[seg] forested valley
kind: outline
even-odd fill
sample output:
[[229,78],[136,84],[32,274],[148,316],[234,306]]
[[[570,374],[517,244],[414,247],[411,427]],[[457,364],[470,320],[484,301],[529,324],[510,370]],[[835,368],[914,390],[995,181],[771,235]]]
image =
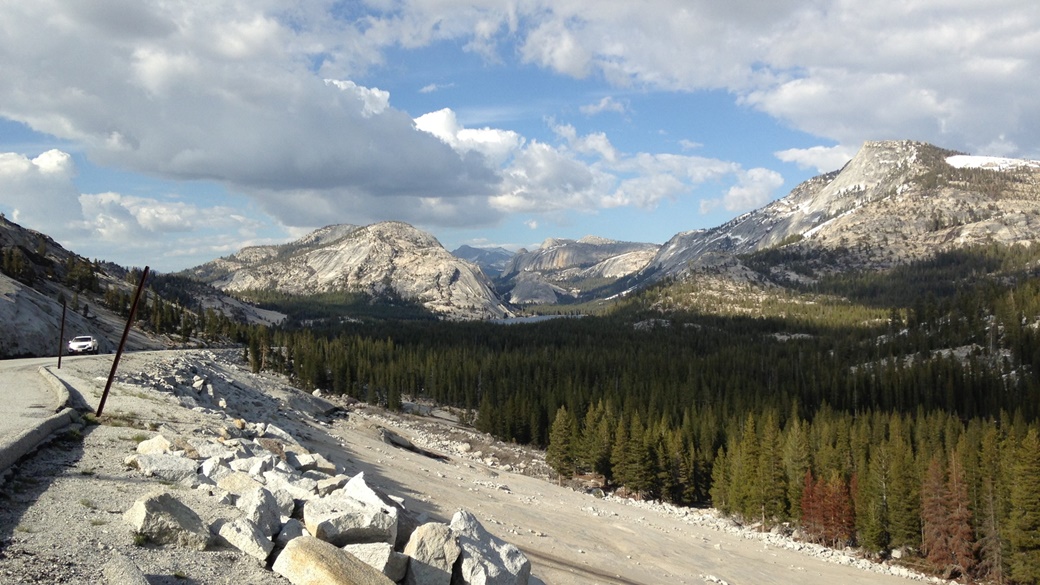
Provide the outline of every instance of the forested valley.
[[559,318],[524,324],[390,320],[327,321],[299,329],[250,327],[239,332],[252,367],[289,374],[301,387],[339,393],[397,409],[405,399],[427,400],[459,409],[463,421],[502,439],[544,447],[561,481],[598,478],[621,493],[689,506],[711,506],[764,529],[785,524],[805,538],[832,546],[857,546],[873,556],[899,555],[902,561],[936,573],[1001,583],[1040,583],[1040,281],[1035,248],[988,246],[941,254],[932,259],[889,271],[825,276],[801,288],[778,288],[749,304],[736,297],[718,311],[698,306],[696,281],[664,283],[619,303],[603,315]]

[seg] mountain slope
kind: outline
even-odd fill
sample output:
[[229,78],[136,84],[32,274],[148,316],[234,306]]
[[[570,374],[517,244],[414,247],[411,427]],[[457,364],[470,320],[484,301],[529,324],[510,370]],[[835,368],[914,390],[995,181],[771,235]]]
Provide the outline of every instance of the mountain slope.
[[234,255],[211,262],[186,272],[221,289],[235,292],[267,290],[302,296],[334,292],[362,292],[376,296],[393,295],[419,302],[428,309],[443,316],[462,319],[501,318],[510,313],[493,292],[487,278],[473,265],[451,255],[434,237],[407,224],[399,222],[384,222],[362,227],[341,225],[325,227],[290,244],[247,248]]
[[[102,290],[120,290],[127,294],[133,289],[111,266],[89,261],[64,248],[49,236],[21,226],[0,216],[0,328],[0,358],[57,355],[59,351],[65,352],[65,343],[74,336],[90,334],[98,338],[100,352],[115,351],[126,319],[104,306]],[[135,329],[127,340],[130,349],[157,349],[163,347],[163,341]],[[64,340],[62,336],[63,301],[65,305]]]
[[639,277],[643,281],[675,277],[728,262],[733,256],[780,246],[809,256],[824,251],[836,252],[842,260],[824,268],[831,271],[853,268],[882,269],[932,255],[941,250],[992,241],[1006,244],[1037,239],[1040,230],[1040,169],[1026,161],[1012,161],[1002,166],[982,166],[987,160],[967,157],[923,143],[907,141],[867,142],[852,160],[839,171],[815,177],[796,187],[789,195],[762,208],[743,215],[715,228],[681,233],[669,240]]
[[477,265],[490,277],[494,277],[500,274],[508,264],[513,255],[510,251],[500,247],[488,248],[478,248],[466,245],[462,245],[451,252],[453,255],[459,258],[473,263]]
[[630,275],[645,267],[658,251],[657,244],[622,242],[594,236],[587,236],[578,240],[549,238],[537,249],[532,251],[520,250],[502,271],[501,287],[509,291],[510,301],[516,304],[537,304],[554,303],[569,298],[576,298],[589,291],[610,284],[619,279]]

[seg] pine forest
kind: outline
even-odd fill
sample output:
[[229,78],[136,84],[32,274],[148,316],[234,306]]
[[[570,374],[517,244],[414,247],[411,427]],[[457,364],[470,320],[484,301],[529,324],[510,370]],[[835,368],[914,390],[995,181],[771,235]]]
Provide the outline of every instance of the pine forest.
[[[275,329],[253,327],[239,331],[253,368],[285,373],[306,389],[318,388],[398,409],[404,400],[426,400],[456,408],[464,421],[501,439],[542,447],[561,482],[598,483],[619,493],[687,506],[713,506],[742,522],[767,528],[786,526],[806,539],[836,547],[855,546],[877,557],[900,556],[904,562],[941,575],[1001,583],[1040,583],[1040,277],[1036,276],[1040,254],[1026,247],[993,245],[952,252],[887,272],[842,273],[815,279],[811,285],[779,287],[706,303],[696,278],[665,283],[614,304],[600,314],[508,325],[480,322],[360,320]],[[742,259],[752,269],[760,257]]]

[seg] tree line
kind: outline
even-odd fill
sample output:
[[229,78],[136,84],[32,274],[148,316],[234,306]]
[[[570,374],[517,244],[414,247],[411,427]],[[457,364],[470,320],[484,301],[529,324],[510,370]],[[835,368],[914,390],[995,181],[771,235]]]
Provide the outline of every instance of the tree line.
[[[425,399],[459,408],[476,427],[503,439],[547,447],[547,460],[564,480],[581,475],[636,496],[695,506],[712,505],[747,522],[769,526],[791,522],[807,538],[833,545],[855,545],[879,556],[900,550],[942,571],[1002,582],[1035,583],[1040,578],[1040,463],[1036,460],[1040,389],[1040,280],[1025,272],[999,279],[978,277],[1006,269],[1007,257],[994,263],[972,256],[942,258],[930,273],[959,276],[930,288],[883,276],[843,277],[846,295],[841,302],[808,305],[803,299],[773,299],[755,316],[675,311],[666,318],[651,308],[689,284],[675,283],[632,299],[608,316],[558,319],[522,325],[384,321],[342,323],[322,329],[249,330],[246,354],[255,370],[268,369],[290,375],[303,388],[319,388],[396,408],[406,399]],[[838,279],[820,284],[836,292],[844,285]],[[968,273],[955,269],[958,262],[976,267]]]

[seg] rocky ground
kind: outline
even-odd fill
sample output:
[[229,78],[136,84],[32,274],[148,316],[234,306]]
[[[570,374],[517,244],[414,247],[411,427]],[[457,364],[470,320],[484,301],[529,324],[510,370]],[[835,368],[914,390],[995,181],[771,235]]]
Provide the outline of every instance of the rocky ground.
[[[126,354],[100,421],[56,438],[8,472],[0,489],[0,583],[97,583],[101,566],[112,556],[123,555],[143,570],[150,584],[288,583],[257,560],[229,547],[216,546],[203,552],[138,542],[122,515],[138,498],[161,487],[174,492],[209,523],[228,517],[229,511],[206,489],[191,489],[150,478],[123,463],[142,441],[158,433],[188,437],[214,436],[235,423],[276,423],[312,451],[321,454],[351,475],[364,471],[367,482],[401,498],[409,509],[445,523],[461,508],[470,511],[493,534],[521,548],[532,561],[532,574],[548,584],[798,583],[808,585],[839,583],[895,583],[924,579],[903,567],[868,562],[849,552],[833,551],[796,541],[784,535],[747,530],[708,512],[588,495],[549,482],[541,453],[492,440],[455,424],[447,414],[436,410],[404,416],[357,405],[329,402],[294,389],[281,377],[250,374],[238,351],[192,350]],[[66,359],[58,375],[78,390],[91,409],[98,405],[112,356]],[[411,451],[384,441],[388,437],[399,437],[416,448]]]

